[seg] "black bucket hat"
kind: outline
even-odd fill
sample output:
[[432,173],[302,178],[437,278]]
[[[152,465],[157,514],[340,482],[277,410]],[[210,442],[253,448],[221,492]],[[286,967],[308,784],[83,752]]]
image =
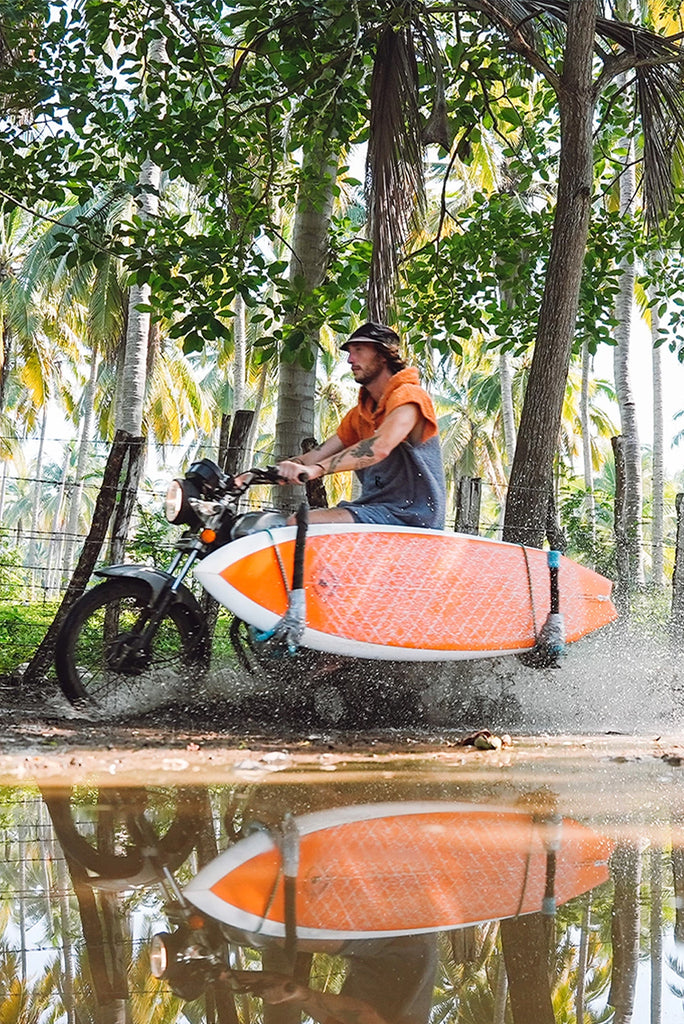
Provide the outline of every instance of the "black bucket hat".
[[384,325],[368,322],[355,330],[346,342],[341,345],[341,350],[347,351],[351,343],[367,343],[374,344],[382,348],[390,355],[395,358],[401,358],[400,345],[400,338],[392,329]]

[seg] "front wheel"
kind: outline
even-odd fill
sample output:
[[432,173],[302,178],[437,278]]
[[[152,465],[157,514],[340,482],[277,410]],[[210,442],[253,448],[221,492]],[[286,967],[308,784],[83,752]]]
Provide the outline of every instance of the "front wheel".
[[69,610],[58,636],[55,664],[60,687],[69,701],[75,704],[87,703],[115,713],[145,710],[181,695],[190,677],[196,679],[198,669],[206,664],[208,646],[204,622],[184,604],[171,604],[148,643],[143,632],[150,616],[150,587],[141,580],[121,577],[110,579],[86,592]]

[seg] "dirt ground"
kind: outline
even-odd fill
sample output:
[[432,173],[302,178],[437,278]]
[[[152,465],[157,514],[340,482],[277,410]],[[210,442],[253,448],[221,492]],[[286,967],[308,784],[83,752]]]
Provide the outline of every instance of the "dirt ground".
[[494,733],[497,742],[489,749],[479,749],[472,741],[487,724],[481,721],[473,732],[464,727],[438,728],[429,725],[369,728],[360,730],[315,728],[275,721],[268,723],[228,709],[219,703],[202,709],[174,707],[118,722],[92,718],[71,708],[56,690],[48,689],[42,694],[29,694],[18,685],[0,685],[0,706],[3,712],[0,728],[0,783],[11,784],[32,781],[58,784],[89,778],[115,785],[194,778],[204,783],[238,773],[255,779],[287,770],[339,771],[372,765],[374,769],[400,770],[449,769],[461,766],[478,772],[535,762],[611,761],[615,766],[665,762],[670,770],[684,765],[684,736],[654,733],[637,736],[608,731],[592,736],[532,735],[528,732]]
[[138,775],[159,770],[230,767],[254,756],[264,759],[264,765],[278,765],[278,757],[293,757],[301,764],[318,764],[344,756],[345,760],[384,757],[403,758],[433,751],[461,748],[467,730],[404,726],[360,730],[326,729],[274,720],[266,723],[216,703],[200,709],[176,706],[113,722],[71,709],[59,692],[48,686],[43,694],[28,693],[17,685],[0,685],[1,724],[0,729],[0,777],[47,776],[67,770],[105,771],[114,776],[122,770]]

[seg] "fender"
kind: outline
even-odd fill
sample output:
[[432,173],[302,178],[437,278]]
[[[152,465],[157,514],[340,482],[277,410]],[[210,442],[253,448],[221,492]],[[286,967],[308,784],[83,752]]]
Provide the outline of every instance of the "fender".
[[[127,577],[144,581],[150,588],[155,599],[161,592],[168,589],[169,585],[176,578],[166,571],[128,563],[108,566],[94,571],[94,575],[101,577]],[[200,621],[204,620],[203,613],[197,600],[189,588],[182,584],[175,593],[174,603],[180,603],[190,610]]]

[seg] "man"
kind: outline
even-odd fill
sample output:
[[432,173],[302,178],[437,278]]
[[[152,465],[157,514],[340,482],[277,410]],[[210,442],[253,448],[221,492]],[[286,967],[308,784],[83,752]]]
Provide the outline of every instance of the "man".
[[434,933],[349,941],[336,951],[348,959],[347,973],[340,994],[312,989],[279,974],[266,974],[257,992],[267,1004],[289,1004],[300,1009],[302,1013],[323,1024],[428,1024],[438,963],[437,937]]
[[335,435],[305,455],[278,463],[278,469],[284,483],[301,483],[303,471],[310,481],[337,472],[355,471],[361,482],[361,496],[352,502],[343,501],[335,508],[311,510],[309,522],[375,523],[444,529],[446,492],[436,416],[431,398],[421,386],[417,370],[407,367],[400,355],[398,335],[388,327],[370,322],[357,329],[341,347],[348,352],[348,361],[355,379],[361,386],[357,405],[344,417]]

